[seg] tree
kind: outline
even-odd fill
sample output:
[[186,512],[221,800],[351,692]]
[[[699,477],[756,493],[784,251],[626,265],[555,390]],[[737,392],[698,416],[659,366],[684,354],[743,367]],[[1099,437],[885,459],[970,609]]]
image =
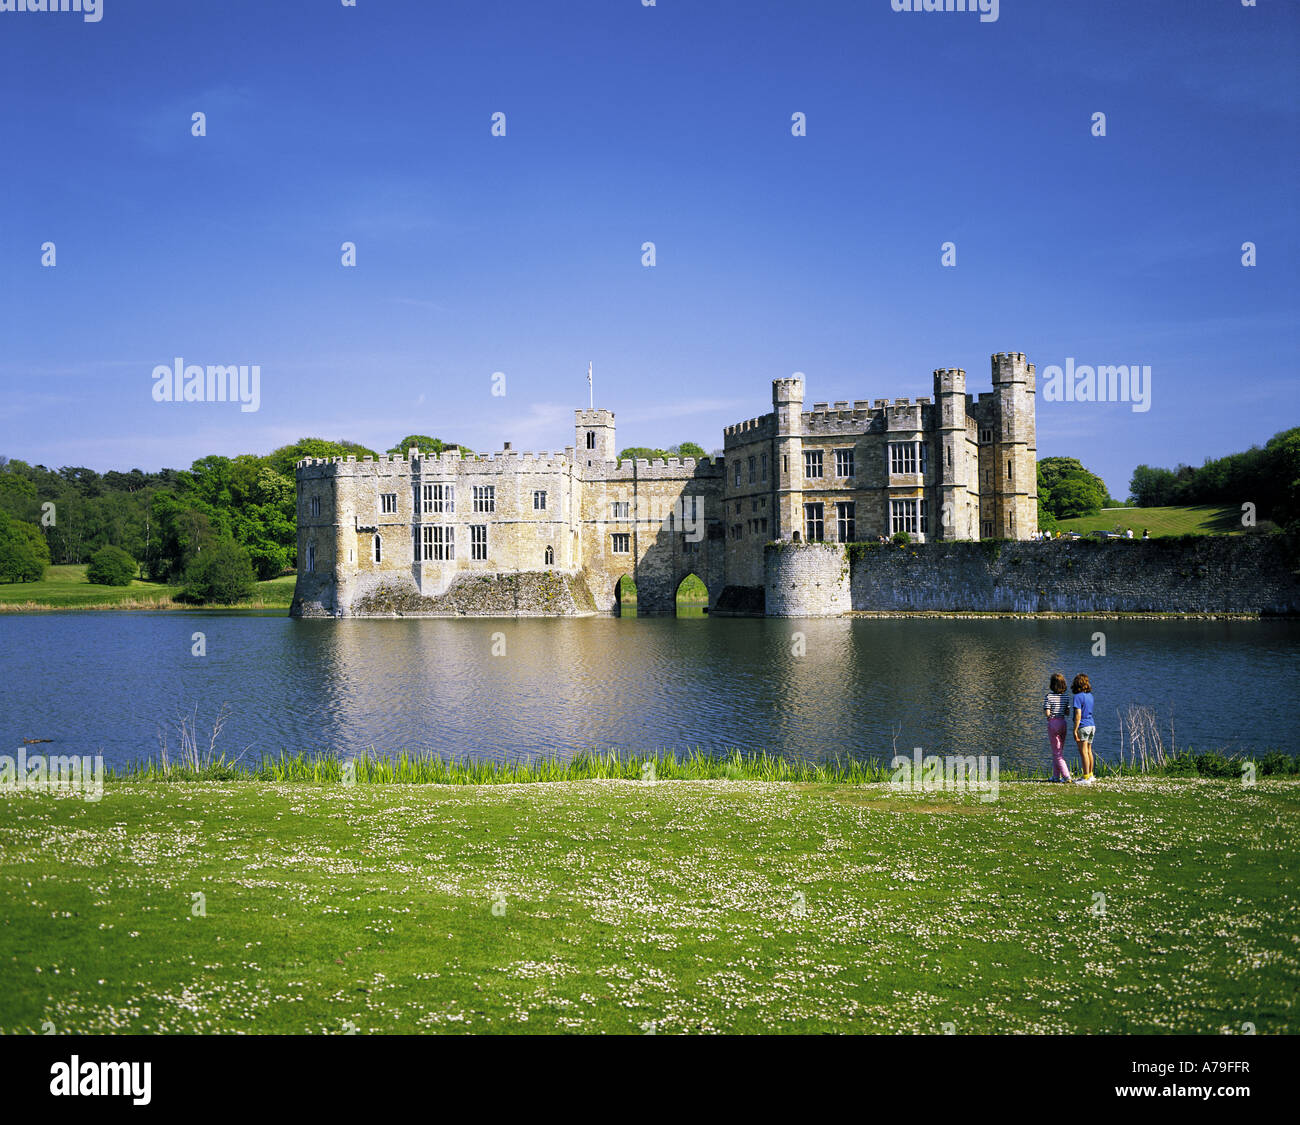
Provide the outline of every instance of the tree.
[[184,585],[180,597],[184,602],[232,604],[248,599],[253,594],[255,579],[253,567],[246,550],[232,539],[225,537],[209,548],[199,552],[186,568]]
[[398,454],[406,457],[411,447],[418,448],[422,457],[436,457],[445,451],[459,451],[462,456],[472,455],[473,451],[459,444],[424,435],[408,435],[386,451],[390,455]]
[[1137,507],[1163,507],[1173,504],[1177,483],[1174,475],[1169,469],[1155,468],[1141,463],[1135,469],[1130,482],[1130,495]]
[[136,561],[130,554],[118,547],[109,545],[101,548],[93,554],[87,569],[87,578],[90,583],[111,586],[129,586],[134,577],[137,567]]
[[1054,457],[1038,461],[1037,472],[1038,493],[1041,509],[1056,519],[1068,519],[1083,515],[1096,514],[1106,503],[1108,491],[1103,480],[1089,471],[1076,458]]
[[296,462],[305,458],[322,458],[346,456],[356,456],[359,461],[366,456],[377,458],[378,454],[372,449],[350,441],[331,441],[324,439],[305,437],[292,444],[277,448],[264,459],[271,467],[291,481],[295,479]]
[[1060,519],[1068,519],[1099,513],[1106,497],[1104,489],[1099,490],[1093,482],[1082,476],[1073,476],[1062,479],[1051,492],[1050,508],[1055,516]]
[[677,445],[671,446],[667,450],[649,447],[628,447],[616,455],[619,460],[629,460],[644,459],[648,460],[665,459],[672,457],[693,458],[699,459],[708,456],[702,446],[691,442],[684,442]]
[[33,524],[13,519],[0,510],[0,581],[15,582],[29,582],[40,581],[50,560],[48,547],[39,529]]

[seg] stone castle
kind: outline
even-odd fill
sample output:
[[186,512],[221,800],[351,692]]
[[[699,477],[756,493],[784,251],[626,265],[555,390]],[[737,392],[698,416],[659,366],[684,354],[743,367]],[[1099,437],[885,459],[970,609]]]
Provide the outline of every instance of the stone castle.
[[671,614],[680,582],[693,573],[706,584],[710,610],[771,613],[771,543],[873,541],[905,531],[913,541],[1029,538],[1037,530],[1035,369],[1021,352],[992,356],[992,391],[968,396],[964,369],[935,370],[933,398],[817,403],[805,411],[802,379],[774,379],[771,413],[726,428],[722,458],[618,461],[613,412],[603,409],[575,410],[575,442],[562,452],[520,453],[507,446],[493,455],[420,455],[307,459],[297,464],[298,570],[292,613],[296,616],[572,615],[615,611],[618,581],[626,574],[636,582],[639,613]]

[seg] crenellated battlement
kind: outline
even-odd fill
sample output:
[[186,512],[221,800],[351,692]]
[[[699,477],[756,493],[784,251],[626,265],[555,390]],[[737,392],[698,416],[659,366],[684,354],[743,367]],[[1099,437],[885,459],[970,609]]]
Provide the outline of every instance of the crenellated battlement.
[[722,458],[670,457],[666,459],[627,459],[603,462],[602,480],[609,481],[626,481],[652,479],[676,480],[690,478],[713,478],[722,476],[724,462]]
[[771,436],[775,433],[776,425],[776,414],[770,413],[729,426],[724,428],[724,446],[731,444],[738,444]]

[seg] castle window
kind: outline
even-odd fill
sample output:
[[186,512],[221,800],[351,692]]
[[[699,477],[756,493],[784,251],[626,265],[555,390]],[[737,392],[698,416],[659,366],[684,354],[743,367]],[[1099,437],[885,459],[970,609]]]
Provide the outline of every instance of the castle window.
[[760,455],[760,478],[762,481],[766,481],[768,477],[768,455],[764,453]]
[[616,520],[626,520],[630,518],[630,501],[616,501],[612,503],[612,518]]
[[844,543],[853,542],[856,537],[855,502],[838,502],[836,506],[837,536],[838,541]]
[[742,464],[737,459],[734,472],[734,486],[739,487],[742,482]]
[[422,528],[422,558],[427,561],[445,561],[454,559],[454,527],[433,525]]
[[380,495],[381,505],[381,513],[386,514],[392,514],[397,512],[397,497],[395,493],[388,493]]
[[804,509],[805,539],[810,542],[818,542],[824,540],[824,504],[819,503],[805,503]]
[[916,500],[890,500],[890,535],[905,532],[912,536],[919,532],[919,512],[920,502]]
[[315,567],[315,543],[308,541],[306,549],[306,554],[305,567],[307,573],[314,573]]
[[752,484],[756,482],[756,459],[753,455],[748,458],[748,482]]
[[759,502],[757,498],[751,500],[751,512],[757,512],[759,507]]
[[840,449],[835,451],[836,476],[842,478],[851,478],[855,476],[855,457],[853,449]]
[[472,496],[473,512],[478,513],[495,513],[495,486],[472,486]]
[[382,554],[381,539],[379,534],[373,535],[373,552],[374,562],[377,564],[382,561]]
[[1012,480],[1012,461],[1008,459],[1007,464],[1007,477],[1008,481]]
[[310,513],[312,517],[320,517],[320,498],[316,496],[312,496],[310,503]]
[[908,475],[925,474],[927,467],[926,447],[924,442],[889,442],[890,475]]
[[952,448],[948,447],[946,451],[947,457],[947,465],[950,469],[952,466]]
[[612,543],[611,544],[612,553],[617,554],[630,554],[630,534],[626,533],[616,533],[611,536]]
[[425,484],[423,488],[423,512],[428,513],[450,513],[455,511],[454,484]]
[[993,439],[993,431],[991,427],[986,428],[982,428],[979,433],[979,439],[980,443],[987,444],[991,443]]
[[455,513],[455,484],[450,484],[434,485],[433,512]]
[[488,558],[488,541],[486,525],[471,525],[470,532],[471,559],[483,561]]
[[984,538],[993,538],[993,525],[992,521],[983,521],[982,526],[982,534]]
[[533,509],[539,511],[544,511],[547,507],[547,494],[545,490],[535,490],[533,493]]
[[544,556],[544,565],[549,566],[554,566],[554,550],[552,546],[548,545],[545,549]]
[[823,478],[823,456],[822,451],[804,451],[804,477],[810,479]]
[[928,535],[928,501],[922,498],[919,502],[919,530],[922,535]]
[[594,450],[596,446],[596,436],[594,431],[587,431],[586,436],[586,448],[590,450]]
[[782,472],[788,474],[789,470],[789,455],[783,455],[783,467]]

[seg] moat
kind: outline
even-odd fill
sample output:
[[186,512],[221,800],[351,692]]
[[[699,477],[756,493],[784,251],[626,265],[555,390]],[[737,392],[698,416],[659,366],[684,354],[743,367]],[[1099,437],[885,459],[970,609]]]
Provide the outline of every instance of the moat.
[[[804,620],[681,618],[292,620],[281,616],[94,612],[0,616],[0,675],[5,697],[0,733],[10,750],[26,739],[49,738],[48,753],[102,753],[110,766],[158,754],[158,724],[171,724],[170,749],[177,756],[176,717],[198,707],[201,743],[222,704],[231,710],[217,745],[229,755],[292,752],[430,751],[441,755],[501,758],[615,748],[628,751],[766,749],[793,757],[890,756],[898,749],[1000,754],[1007,765],[1036,766],[1048,761],[1039,708],[1049,672],[1089,672],[1099,697],[1099,754],[1112,759],[1117,751],[1116,710],[1135,703],[1155,707],[1167,737],[1171,717],[1179,748],[1297,752],[1289,717],[1300,708],[1300,621],[838,619]],[[192,656],[195,632],[203,632],[207,656]],[[1098,631],[1105,633],[1106,656],[1092,656]]]

